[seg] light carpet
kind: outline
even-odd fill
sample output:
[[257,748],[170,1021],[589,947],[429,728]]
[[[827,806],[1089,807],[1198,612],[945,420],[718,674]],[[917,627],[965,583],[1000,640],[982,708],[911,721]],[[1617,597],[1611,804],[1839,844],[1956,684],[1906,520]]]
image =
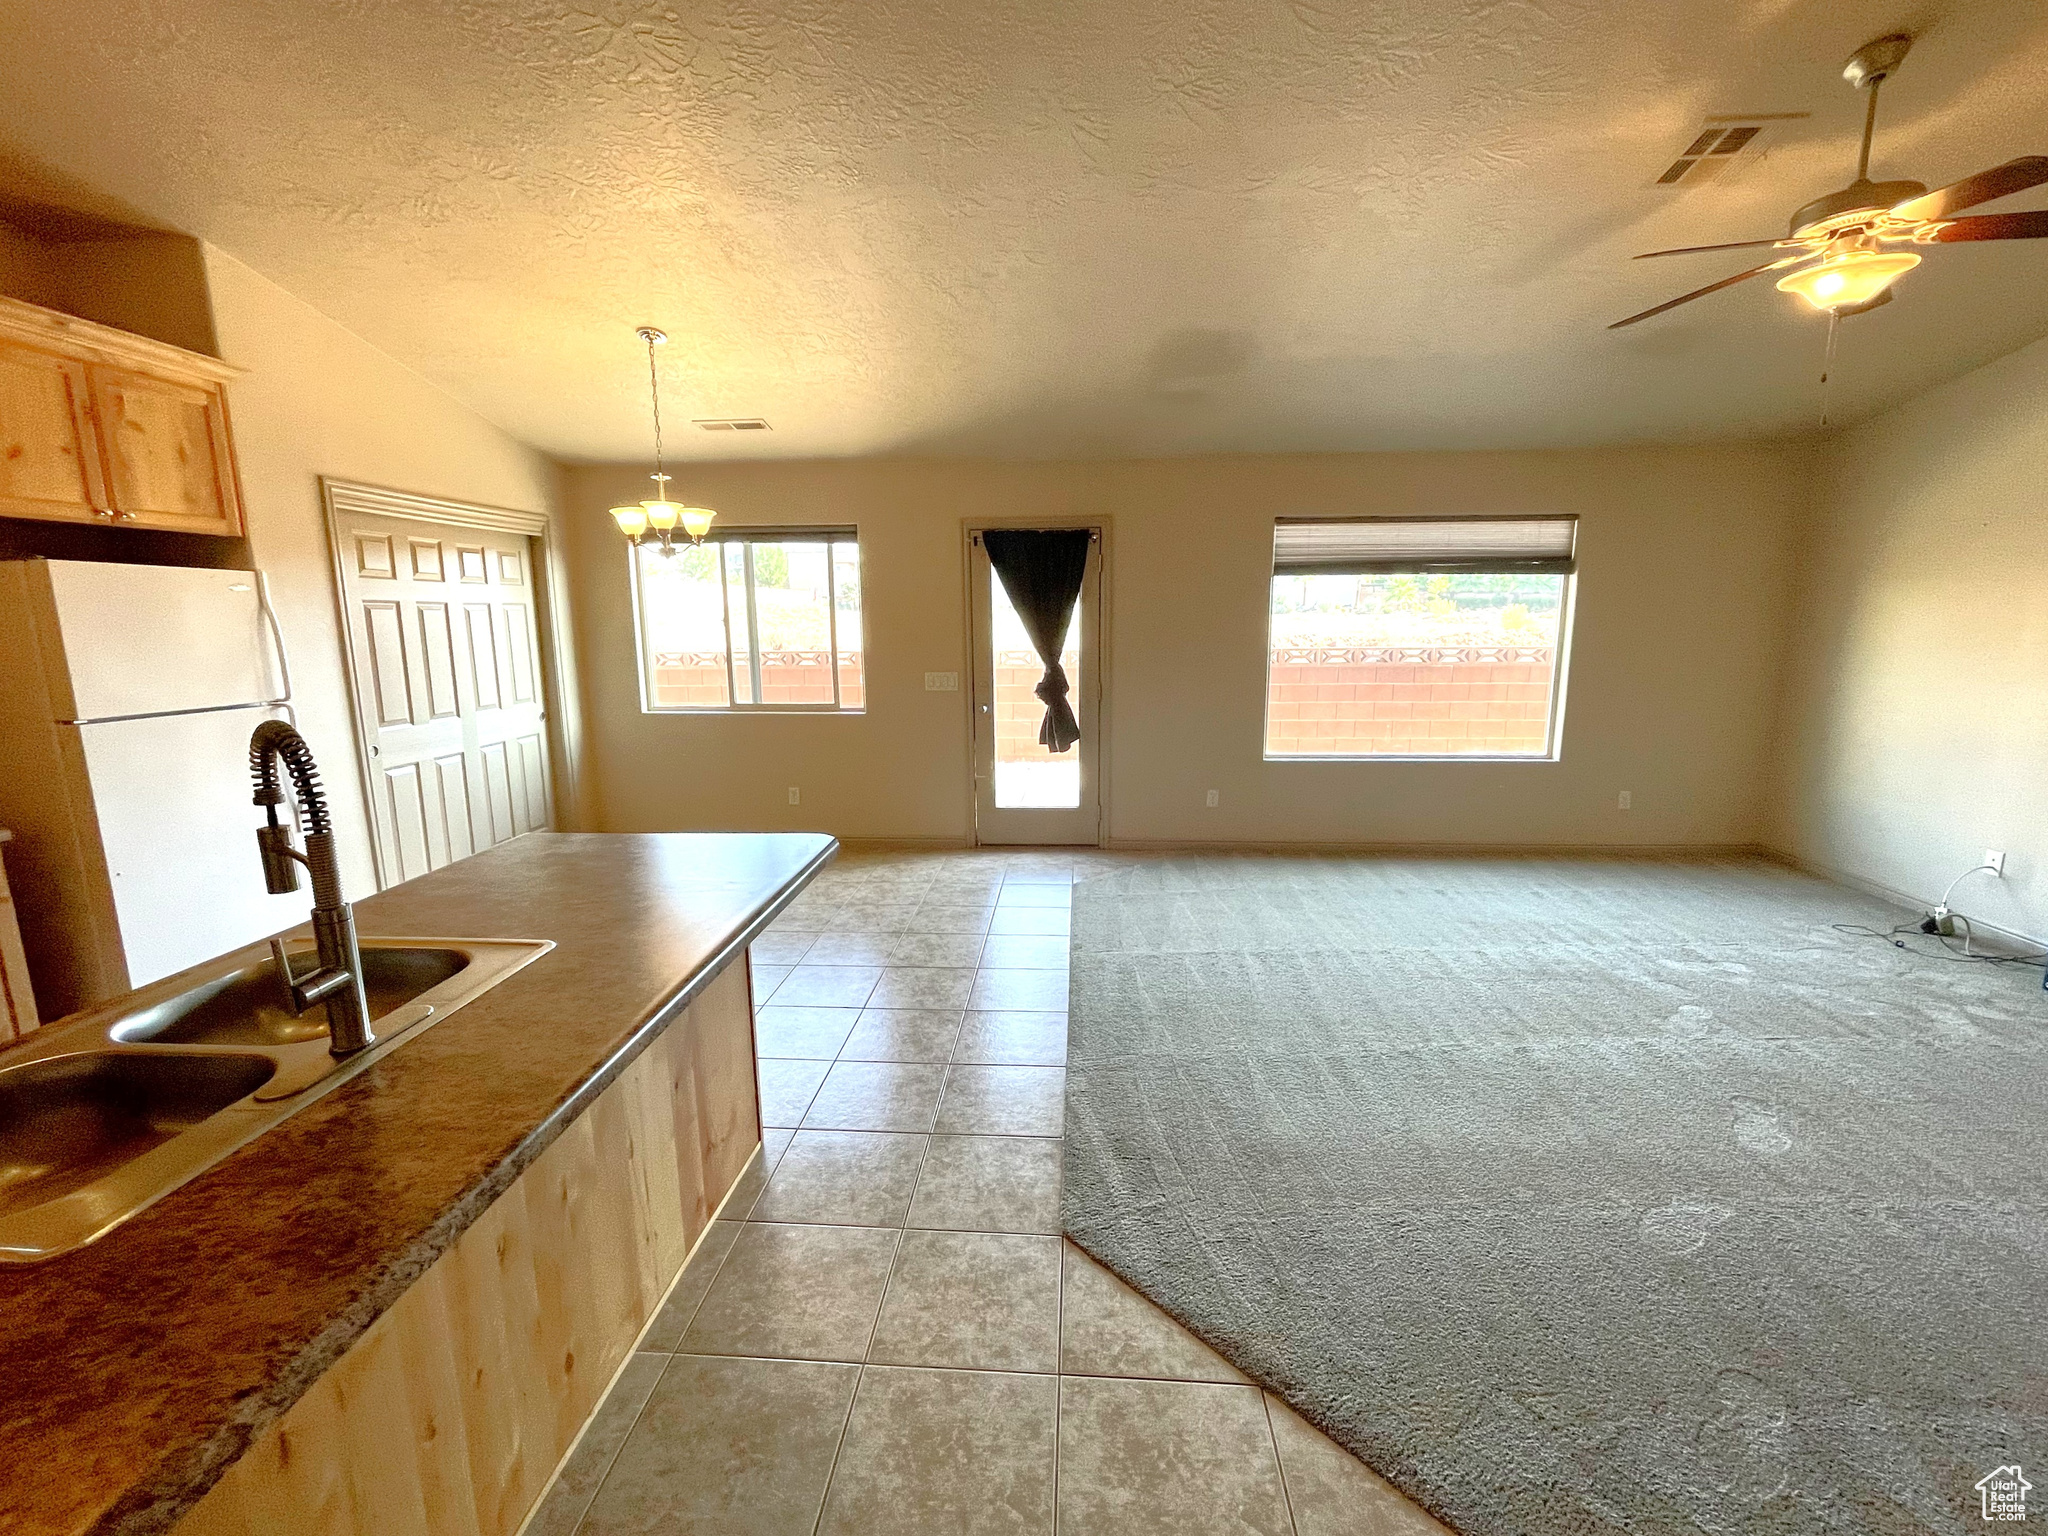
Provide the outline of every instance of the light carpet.
[[1064,1224],[1072,1237],[1450,1525],[1471,1535],[1981,1531],[1975,1480],[2008,1462],[2048,1470],[2048,1199],[2048,1006],[2038,972],[1925,959],[1831,925],[1897,923],[1897,909],[1759,859],[1183,857],[1138,861],[1075,886]]

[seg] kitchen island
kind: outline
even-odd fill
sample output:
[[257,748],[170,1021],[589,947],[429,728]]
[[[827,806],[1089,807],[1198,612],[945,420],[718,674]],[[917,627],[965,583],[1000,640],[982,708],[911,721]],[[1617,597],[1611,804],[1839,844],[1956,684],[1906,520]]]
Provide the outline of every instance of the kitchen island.
[[358,903],[366,937],[552,939],[556,948],[92,1245],[38,1265],[0,1268],[0,1528],[36,1536],[309,1529],[514,1532],[719,1205],[760,1146],[745,947],[834,854],[823,834],[533,834]]

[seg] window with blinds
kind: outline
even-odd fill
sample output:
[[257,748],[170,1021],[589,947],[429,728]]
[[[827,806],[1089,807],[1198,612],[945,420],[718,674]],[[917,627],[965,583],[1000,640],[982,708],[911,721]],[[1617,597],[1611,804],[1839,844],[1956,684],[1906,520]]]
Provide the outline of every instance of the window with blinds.
[[1266,754],[1269,759],[1553,759],[1559,754],[1566,656],[1577,555],[1577,519],[1569,516],[1534,517],[1278,519],[1275,528],[1270,605]]
[[865,707],[858,538],[854,527],[715,529],[701,545],[680,544],[666,556],[651,540],[631,550],[644,709],[648,712],[736,711],[854,712]]

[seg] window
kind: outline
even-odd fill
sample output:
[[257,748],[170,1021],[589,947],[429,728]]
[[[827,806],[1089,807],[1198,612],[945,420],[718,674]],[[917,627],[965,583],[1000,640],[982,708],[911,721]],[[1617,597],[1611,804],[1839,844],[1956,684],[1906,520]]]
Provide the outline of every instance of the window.
[[657,544],[641,544],[631,551],[642,673],[643,708],[648,711],[860,711],[864,705],[858,542],[854,528],[748,528],[714,532],[699,546],[679,545],[665,556]]
[[1266,754],[1268,758],[1552,758],[1557,756],[1575,553],[1576,518],[1279,520],[1276,525],[1270,612]]

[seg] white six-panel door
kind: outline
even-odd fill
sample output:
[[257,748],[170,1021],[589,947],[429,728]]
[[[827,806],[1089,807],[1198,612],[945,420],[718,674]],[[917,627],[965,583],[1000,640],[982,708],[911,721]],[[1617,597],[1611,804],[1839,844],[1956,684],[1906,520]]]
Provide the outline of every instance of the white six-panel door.
[[514,533],[338,510],[334,530],[381,883],[387,887],[551,823],[551,794],[535,595],[534,540]]

